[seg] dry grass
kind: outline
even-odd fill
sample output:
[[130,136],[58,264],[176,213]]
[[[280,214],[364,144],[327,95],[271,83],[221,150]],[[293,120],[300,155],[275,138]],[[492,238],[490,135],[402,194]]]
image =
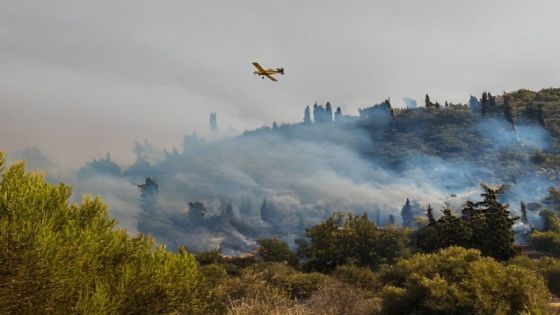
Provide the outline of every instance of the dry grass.
[[270,287],[266,287],[264,290],[256,292],[251,296],[236,300],[230,302],[230,306],[226,313],[229,315],[292,315],[309,315],[313,314],[306,309],[304,305],[298,304],[293,300],[289,299],[288,295],[280,289]]
[[319,291],[315,292],[309,299],[301,301],[291,300],[286,292],[273,287],[269,287],[254,294],[231,302],[226,314],[233,315],[315,315],[373,315],[378,313],[380,308],[380,300],[372,295],[372,293],[349,285],[335,279],[329,279],[323,283]]
[[378,314],[380,309],[381,303],[380,299],[376,297],[370,292],[342,282],[335,279],[329,279],[323,283],[321,289],[317,292],[307,301],[306,305],[312,314],[331,315],[337,315],[341,314],[348,315],[371,315]]

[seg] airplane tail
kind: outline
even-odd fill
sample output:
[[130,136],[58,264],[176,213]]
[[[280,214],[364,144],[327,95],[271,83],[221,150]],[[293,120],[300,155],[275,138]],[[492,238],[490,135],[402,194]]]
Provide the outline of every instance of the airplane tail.
[[284,75],[284,68],[280,68],[277,70],[281,73],[280,74]]

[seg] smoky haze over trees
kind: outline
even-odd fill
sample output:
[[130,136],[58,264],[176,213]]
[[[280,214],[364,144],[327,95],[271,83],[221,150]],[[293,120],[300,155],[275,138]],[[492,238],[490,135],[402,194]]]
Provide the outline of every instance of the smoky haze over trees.
[[[359,214],[368,213],[370,220],[381,226],[389,224],[416,226],[429,204],[435,221],[444,216],[447,210],[459,213],[466,201],[479,199],[480,183],[510,185],[500,200],[509,203],[512,214],[519,215],[521,201],[532,206],[526,215],[528,224],[539,225],[540,219],[535,210],[548,195],[548,188],[555,186],[559,167],[553,167],[559,132],[556,113],[560,99],[560,90],[549,89],[539,92],[523,91],[497,96],[487,93],[471,98],[468,105],[456,104],[426,96],[428,107],[395,108],[388,99],[376,105],[361,108],[358,116],[345,115],[343,106],[328,103],[303,106],[302,123],[276,123],[273,129],[267,126],[233,137],[212,141],[200,138],[196,133],[186,135],[180,149],[161,150],[146,141],[135,143],[134,149],[137,159],[132,165],[118,165],[108,156],[88,162],[70,182],[75,185],[75,197],[84,192],[102,195],[121,224],[131,231],[148,233],[172,248],[183,245],[194,251],[221,248],[226,254],[254,250],[257,238],[280,237],[292,244],[294,240],[303,236],[305,227],[322,221],[337,210]],[[212,113],[210,121],[211,128],[216,122],[216,114]],[[402,209],[408,199],[412,209]]]

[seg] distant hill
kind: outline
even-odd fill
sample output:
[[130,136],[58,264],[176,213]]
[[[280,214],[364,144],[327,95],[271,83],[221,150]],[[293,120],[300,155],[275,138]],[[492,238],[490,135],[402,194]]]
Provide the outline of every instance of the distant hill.
[[[278,124],[245,132],[241,135],[207,143],[195,135],[186,136],[182,150],[161,153],[148,143],[136,144],[137,161],[132,165],[120,168],[109,158],[91,162],[82,167],[77,192],[99,193],[107,201],[117,217],[126,226],[135,226],[139,231],[153,235],[160,241],[174,247],[183,243],[195,251],[220,247],[229,253],[244,252],[254,248],[256,239],[276,235],[290,242],[302,235],[305,228],[326,218],[334,211],[367,212],[377,224],[400,223],[400,212],[407,199],[417,205],[419,215],[430,203],[438,216],[443,207],[459,208],[468,199],[477,198],[481,183],[508,184],[509,190],[502,198],[511,205],[512,213],[518,212],[521,200],[530,205],[529,220],[537,220],[536,211],[545,204],[554,204],[548,193],[550,188],[558,186],[560,163],[558,156],[560,133],[560,89],[547,89],[537,92],[523,90],[496,96],[486,92],[479,97],[471,97],[468,104],[437,103],[426,96],[425,106],[414,108],[394,108],[389,100],[376,105],[360,109],[357,116],[347,115],[331,104],[308,106],[303,112],[303,122]],[[149,177],[159,188],[149,193],[138,190],[137,185],[146,183]]]

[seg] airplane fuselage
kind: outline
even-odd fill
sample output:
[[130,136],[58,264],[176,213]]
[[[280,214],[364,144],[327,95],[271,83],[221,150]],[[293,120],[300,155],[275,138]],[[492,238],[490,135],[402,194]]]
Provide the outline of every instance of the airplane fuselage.
[[273,68],[269,69],[265,69],[263,73],[263,71],[254,71],[254,74],[259,75],[264,75],[269,74],[267,75],[276,74],[284,74],[284,69],[282,68]]

